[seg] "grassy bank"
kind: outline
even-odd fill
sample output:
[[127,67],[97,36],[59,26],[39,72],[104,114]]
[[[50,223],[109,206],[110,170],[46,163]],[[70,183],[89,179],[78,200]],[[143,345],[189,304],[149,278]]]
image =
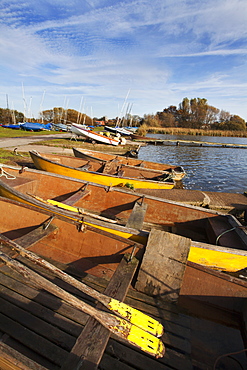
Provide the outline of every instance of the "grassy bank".
[[148,133],[160,134],[175,135],[181,135],[202,136],[210,136],[229,137],[247,137],[247,131],[232,131],[210,130],[194,129],[188,128],[172,128],[148,127],[147,130]]
[[12,150],[2,149],[0,147],[0,163],[16,166],[14,165],[23,165],[26,163],[30,163],[31,161],[31,159],[29,153],[24,153],[23,151],[20,155],[20,153],[16,153]]
[[59,134],[59,132],[57,131],[42,131],[36,132],[21,130],[17,130],[6,128],[4,128],[0,126],[0,138],[9,138],[24,137],[35,136],[50,135]]

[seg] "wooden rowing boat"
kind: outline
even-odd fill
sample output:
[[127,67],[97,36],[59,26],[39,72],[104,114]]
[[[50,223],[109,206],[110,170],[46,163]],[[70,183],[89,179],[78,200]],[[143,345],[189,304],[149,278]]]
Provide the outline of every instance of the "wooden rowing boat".
[[36,168],[42,170],[63,175],[112,187],[124,187],[137,190],[146,188],[150,190],[160,189],[158,190],[171,189],[175,186],[174,181],[167,176],[167,173],[160,171],[145,169],[141,169],[131,166],[121,165],[119,166],[114,163],[103,165],[96,162],[92,162],[85,160],[68,156],[42,154],[42,156],[36,152],[30,150],[30,155]]
[[152,137],[150,137],[139,135],[134,133],[130,135],[130,136],[132,140],[141,141],[153,141],[158,140]]
[[102,165],[108,162],[114,161],[117,163],[126,165],[131,166],[136,166],[142,168],[146,168],[153,169],[166,172],[172,177],[174,181],[181,181],[186,174],[183,168],[184,167],[166,164],[163,164],[155,162],[146,161],[138,159],[121,156],[117,156],[107,153],[90,150],[73,148],[73,152],[75,157],[82,158],[89,161],[95,161],[101,163]]
[[[153,228],[171,232],[193,239],[189,255],[189,260],[213,268],[228,271],[239,271],[247,265],[247,236],[240,223],[231,215],[223,215],[217,212],[204,209],[197,207],[189,206],[149,196],[144,197],[140,194],[133,193],[122,189],[114,188],[110,189],[103,186],[91,183],[86,183],[76,179],[27,168],[23,169],[7,166],[2,166],[2,176],[0,182],[0,195],[35,206],[39,209],[47,209],[57,214],[61,212],[62,206],[72,210],[69,217],[77,221],[84,217],[84,222],[98,228],[139,243],[146,244],[148,232]],[[43,203],[49,199],[53,199],[52,203],[56,205],[56,209],[51,203]]]
[[[133,242],[114,239],[110,236],[102,234],[89,227],[84,229],[78,228],[78,223],[65,217],[67,211],[63,211],[64,215],[59,215],[11,200],[0,198],[1,225],[0,230],[2,235],[51,262],[55,268],[53,273],[26,259],[25,255],[21,255],[10,245],[1,242],[1,249],[16,261],[21,263],[20,269],[28,279],[15,272],[9,264],[0,267],[0,331],[1,335],[0,352],[0,367],[4,369],[65,369],[103,368],[110,370],[115,366],[126,368],[126,359],[128,363],[128,369],[136,369],[137,362],[145,370],[156,368],[162,370],[169,368],[177,369],[210,368],[219,363],[221,355],[236,351],[243,351],[245,347],[246,324],[241,321],[246,309],[243,305],[247,295],[247,282],[187,261],[186,254],[176,262],[174,258],[172,268],[183,266],[180,291],[177,304],[169,302],[169,295],[175,295],[164,276],[170,269],[167,263],[167,251],[161,259],[160,249],[161,245],[176,245],[178,240],[185,253],[189,239],[177,236],[175,241],[168,233],[158,230],[153,230],[145,252],[138,248],[133,251]],[[156,318],[164,325],[165,332],[161,338],[166,348],[164,356],[158,359],[152,357],[115,335],[110,336],[109,331],[102,324],[70,304],[66,299],[49,294],[49,288],[35,286],[27,267],[38,273],[37,281],[44,277],[50,282],[80,298],[83,307],[86,301],[95,308],[95,301],[69,284],[58,280],[56,273],[57,268],[61,269],[99,290],[106,290],[110,296],[120,294],[126,302]],[[141,287],[145,282],[145,274],[152,255],[153,261],[152,278],[163,285],[159,295],[154,290],[154,296],[145,294]],[[246,367],[246,359],[244,355],[237,358],[242,367]],[[140,266],[136,279],[132,278],[136,270],[136,260]],[[159,280],[156,275],[156,265],[163,266],[159,273]],[[154,243],[158,248],[156,254],[153,253]],[[209,335],[213,332],[214,338],[213,344]],[[149,285],[149,294],[151,290],[152,281]],[[222,344],[216,347],[215,342]],[[126,252],[131,252],[128,258]]]

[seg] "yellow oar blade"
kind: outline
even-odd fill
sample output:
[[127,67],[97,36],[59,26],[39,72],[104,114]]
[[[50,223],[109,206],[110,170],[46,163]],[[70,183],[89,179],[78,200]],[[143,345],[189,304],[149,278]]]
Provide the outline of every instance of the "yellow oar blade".
[[116,333],[117,335],[121,336],[133,345],[137,347],[141,350],[157,358],[163,357],[165,353],[165,347],[163,343],[160,339],[153,335],[136,326],[125,320],[115,316],[114,319],[117,320],[117,325],[111,326],[111,331]]
[[132,307],[126,304],[115,299],[111,298],[111,299],[108,305],[108,308],[116,314],[119,315],[127,320],[131,323],[145,331],[146,331],[157,337],[161,337],[164,331],[164,329],[161,323],[151,317]]

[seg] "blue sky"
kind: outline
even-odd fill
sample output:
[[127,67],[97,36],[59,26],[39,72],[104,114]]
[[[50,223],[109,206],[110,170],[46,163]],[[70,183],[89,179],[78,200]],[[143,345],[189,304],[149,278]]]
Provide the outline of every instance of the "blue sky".
[[56,107],[76,109],[99,118],[105,115],[112,118],[122,114],[127,104],[132,105],[132,114],[138,115],[151,114],[161,111],[170,105],[178,105],[184,97],[192,98],[197,97],[206,98],[209,104],[247,119],[246,89],[247,83],[246,35],[247,31],[247,0],[241,0],[101,0],[0,0],[0,107],[5,108],[8,104],[10,108],[25,112],[29,116],[38,117],[39,111]]

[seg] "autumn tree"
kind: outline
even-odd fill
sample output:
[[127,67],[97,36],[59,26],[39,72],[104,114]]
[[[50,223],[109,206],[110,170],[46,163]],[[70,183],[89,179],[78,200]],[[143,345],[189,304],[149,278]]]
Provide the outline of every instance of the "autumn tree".
[[158,127],[160,126],[160,122],[158,117],[157,115],[149,114],[145,114],[141,122],[141,124],[144,124],[150,127]]
[[187,97],[183,99],[183,101],[179,104],[178,117],[178,123],[180,127],[191,127],[191,121],[190,106],[190,102],[188,98]]
[[16,110],[12,110],[8,109],[0,108],[0,122],[4,124],[12,124],[14,123],[23,122],[24,118],[24,114]]
[[165,127],[173,127],[175,126],[175,122],[176,120],[174,114],[170,113],[167,113],[163,111],[164,112],[158,112],[157,115],[159,119],[160,123],[160,126]]

